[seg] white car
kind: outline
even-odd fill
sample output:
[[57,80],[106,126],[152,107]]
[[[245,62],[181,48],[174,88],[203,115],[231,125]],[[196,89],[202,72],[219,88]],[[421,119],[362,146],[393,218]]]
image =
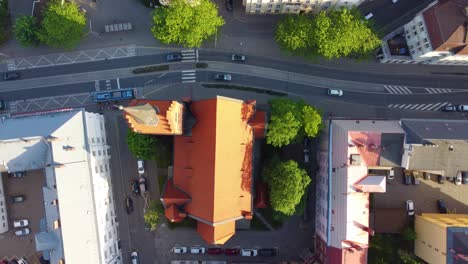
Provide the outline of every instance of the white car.
[[241,252],[241,256],[246,256],[253,257],[258,255],[258,250],[256,249],[242,249]]
[[190,253],[193,254],[204,254],[206,251],[204,247],[198,246],[194,246],[196,247],[190,247]]
[[28,263],[25,258],[22,258],[18,260],[17,263],[20,264],[28,264]]
[[343,91],[339,89],[328,89],[328,92],[327,90],[328,95],[332,96],[336,96],[339,97],[343,95]]
[[368,20],[373,17],[373,13],[369,13],[365,15],[365,19]]
[[408,215],[410,216],[414,215],[414,204],[412,200],[407,200],[406,203],[406,207]]
[[144,161],[143,160],[139,160],[137,162],[138,168],[138,172],[141,176],[142,175],[145,173],[144,165]]
[[133,251],[131,254],[131,264],[137,264],[139,263],[139,259],[138,254],[136,251]]
[[28,228],[23,228],[25,229],[20,229],[16,231],[15,230],[15,235],[19,236],[26,235],[30,233],[30,229]]
[[176,246],[174,247],[173,247],[171,251],[176,254],[180,254],[187,253],[187,247]]
[[25,220],[20,220],[14,221],[14,226],[15,228],[24,227],[28,226],[29,222],[28,220],[24,219]]

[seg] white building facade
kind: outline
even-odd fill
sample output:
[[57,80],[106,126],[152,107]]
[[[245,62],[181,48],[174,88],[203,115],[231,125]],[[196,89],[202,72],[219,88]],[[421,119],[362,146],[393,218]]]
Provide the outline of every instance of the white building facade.
[[242,4],[245,6],[245,10],[247,14],[280,14],[297,13],[318,13],[321,11],[326,11],[334,9],[338,9],[342,7],[351,8],[357,6],[365,0],[350,0],[346,1],[340,0],[243,0]]
[[9,229],[8,224],[8,218],[6,206],[5,195],[4,191],[3,184],[1,177],[0,178],[0,234],[7,232],[8,232]]

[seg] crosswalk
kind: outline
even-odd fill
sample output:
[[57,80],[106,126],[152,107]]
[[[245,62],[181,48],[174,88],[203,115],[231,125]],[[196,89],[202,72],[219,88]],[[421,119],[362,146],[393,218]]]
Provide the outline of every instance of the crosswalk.
[[451,105],[451,103],[447,102],[439,102],[441,103],[421,104],[391,104],[387,106],[390,108],[395,108],[405,110],[425,111],[438,111],[443,107],[447,105]]
[[435,88],[425,88],[425,89],[427,92],[428,93],[434,94],[439,93],[439,94],[446,93],[451,93],[452,91],[451,89]]
[[384,88],[391,94],[411,94],[413,93],[408,87],[404,86],[386,85],[384,85]]
[[182,71],[182,83],[191,83],[196,82],[196,70],[186,70]]
[[198,50],[192,49],[188,50],[183,50],[181,51],[182,57],[182,61],[185,62],[193,62],[198,61]]
[[[95,80],[94,85],[96,91],[99,91],[104,89],[104,85],[106,90],[110,90],[112,89],[111,80],[107,79],[108,80]],[[103,82],[101,86],[101,81]]]

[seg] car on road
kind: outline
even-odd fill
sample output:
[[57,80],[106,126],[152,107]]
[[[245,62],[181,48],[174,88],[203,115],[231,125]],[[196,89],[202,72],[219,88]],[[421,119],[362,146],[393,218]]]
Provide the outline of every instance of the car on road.
[[246,60],[246,56],[244,55],[236,54],[232,54],[231,59],[233,61],[245,62]]
[[213,76],[214,80],[221,81],[231,81],[232,79],[232,75],[227,73],[222,73],[224,74],[216,74]]
[[457,106],[453,105],[448,105],[443,107],[442,106],[441,111],[448,112],[453,112],[457,111]]
[[409,175],[404,175],[403,180],[404,178],[404,184],[409,185],[411,185],[411,176]]
[[368,20],[373,17],[373,13],[369,13],[367,14],[366,14],[364,18],[367,20]]
[[253,257],[258,255],[258,250],[256,249],[242,249],[241,252],[241,256],[244,256]]
[[343,95],[343,91],[339,89],[328,89],[327,94],[331,96],[334,96],[339,97]]
[[445,203],[445,201],[441,199],[439,199],[438,201],[437,199],[437,204],[438,210],[440,214],[447,214],[447,209]]
[[224,252],[223,248],[215,247],[217,248],[208,248],[207,250],[207,254],[212,255],[220,255],[224,253]]
[[463,184],[468,184],[468,173],[466,172],[462,172],[462,180]]
[[18,172],[14,172],[10,173],[10,177],[17,178],[21,178],[25,176],[26,174],[26,172],[24,171],[16,171]]
[[414,214],[414,202],[411,200],[407,200],[406,203],[406,209],[409,216],[413,216]]
[[15,235],[17,236],[21,236],[26,235],[30,233],[30,229],[28,228],[23,228],[25,229],[20,229],[16,231],[15,230]]
[[458,105],[457,110],[461,112],[468,112],[468,105]]
[[233,11],[233,0],[226,0],[226,7],[227,11]]
[[140,193],[140,189],[138,180],[132,180],[132,191],[135,195],[139,195]]
[[230,256],[236,256],[240,254],[240,249],[238,248],[227,248],[224,250],[224,254]]
[[204,254],[206,251],[207,250],[203,247],[199,246],[193,246],[195,247],[190,247],[190,253],[193,254]]
[[12,203],[16,203],[23,202],[25,200],[25,196],[23,195],[15,195],[17,196],[12,196],[11,199]]
[[0,99],[0,111],[3,110],[7,109],[6,108],[6,105],[4,100]]
[[441,175],[438,175],[438,183],[440,184],[444,184],[445,182],[445,177]]
[[146,178],[141,176],[138,181],[139,183],[140,191],[142,194],[147,192],[148,190],[147,185]]
[[462,173],[457,173],[456,177],[455,178],[455,184],[457,185],[461,185],[462,183]]
[[5,72],[7,73],[3,73],[3,80],[7,81],[10,80],[14,80],[19,79],[21,75],[20,74],[19,72]]
[[182,54],[180,53],[173,53],[166,55],[166,61],[168,62],[181,61],[182,59]]
[[174,246],[171,250],[172,252],[176,254],[180,254],[187,253],[187,247],[178,246]]
[[143,175],[145,172],[144,165],[144,161],[142,160],[137,160],[137,164],[138,170],[139,175]]
[[420,182],[418,178],[418,177],[413,176],[413,184],[415,185],[419,185],[420,183]]
[[131,254],[131,264],[139,264],[139,257],[137,252],[135,251],[134,250]]
[[14,228],[24,227],[28,226],[29,222],[28,220],[24,219],[22,220],[18,220],[14,221]]
[[263,248],[258,250],[258,255],[264,257],[276,256],[277,254],[277,249],[275,248]]
[[131,197],[127,196],[125,200],[125,202],[126,210],[127,214],[131,214],[134,210],[133,201]]
[[28,264],[28,263],[25,258],[22,258],[18,260],[18,264]]
[[395,173],[394,169],[390,169],[392,170],[389,170],[389,172],[387,176],[389,180],[393,180],[394,178]]

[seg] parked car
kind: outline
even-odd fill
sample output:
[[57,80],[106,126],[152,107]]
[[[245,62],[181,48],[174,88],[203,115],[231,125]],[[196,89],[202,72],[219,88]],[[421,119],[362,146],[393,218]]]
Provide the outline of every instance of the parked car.
[[455,178],[455,184],[457,185],[461,185],[462,183],[462,175],[461,173],[457,173],[456,177]]
[[176,254],[188,253],[187,252],[187,247],[175,246],[174,246],[171,251]]
[[147,186],[146,178],[144,177],[140,177],[138,181],[139,181],[140,192],[143,193],[147,192],[148,189]]
[[241,252],[241,256],[246,256],[250,257],[257,256],[258,254],[258,250],[256,249],[242,249]]
[[373,17],[373,13],[369,13],[367,14],[366,14],[364,18],[367,20],[368,20]]
[[343,95],[343,91],[339,89],[328,89],[327,94],[331,96],[335,96],[339,97]]
[[3,80],[7,81],[10,80],[15,80],[20,78],[20,73],[18,72],[5,72],[3,75]]
[[441,175],[438,175],[438,183],[440,184],[444,184],[445,182],[445,177]]
[[139,264],[139,257],[137,252],[135,251],[134,250],[131,254],[131,264]]
[[139,195],[140,193],[140,189],[138,180],[132,180],[132,191],[135,195]]
[[131,214],[134,210],[133,201],[131,197],[127,196],[125,200],[125,202],[126,210],[127,214]]
[[403,180],[404,178],[404,184],[409,185],[411,185],[411,176],[409,175],[404,175]]
[[166,55],[166,61],[171,62],[177,61],[181,61],[182,59],[182,54],[180,53],[174,53]]
[[210,255],[219,255],[223,254],[224,251],[223,248],[218,248],[219,247],[215,248],[209,248],[207,249],[207,253]]
[[20,229],[16,231],[15,230],[15,235],[17,236],[21,236],[26,235],[30,233],[30,229],[28,228],[23,228],[25,229]]
[[226,7],[227,11],[233,11],[233,0],[226,0]]
[[18,220],[14,221],[14,226],[15,228],[24,227],[28,226],[29,222],[28,220],[24,219],[22,220]]
[[232,54],[231,59],[233,61],[245,62],[246,60],[246,56],[244,55],[236,54]]
[[413,184],[415,185],[419,185],[420,183],[419,179],[417,177],[413,176]]
[[406,203],[406,209],[409,216],[413,216],[414,214],[414,202],[411,200],[407,200]]
[[227,73],[223,73],[225,74],[216,74],[213,76],[214,80],[223,81],[231,81],[232,79],[232,75]]
[[138,171],[139,175],[143,175],[145,172],[144,165],[144,161],[142,160],[137,160]]
[[18,260],[18,264],[28,264],[28,263],[25,258],[22,258]]
[[431,174],[430,173],[424,172],[423,175],[424,179],[427,180],[431,180]]
[[258,250],[258,255],[263,257],[276,256],[277,254],[277,249],[273,248],[263,248]]
[[437,204],[439,213],[443,214],[447,214],[447,209],[445,203],[445,201],[441,199],[439,199],[438,201],[437,199]]
[[443,107],[442,106],[441,111],[448,112],[453,112],[457,111],[457,106],[453,105],[448,105]]
[[12,203],[16,203],[23,202],[25,200],[25,196],[23,195],[16,195],[18,196],[13,196],[11,197]]
[[17,178],[21,178],[25,176],[26,174],[26,172],[24,171],[17,171],[19,172],[14,172],[10,173],[10,177]]
[[190,253],[193,254],[204,254],[206,250],[205,249],[204,247],[198,246],[193,246],[195,247],[190,247]]
[[468,173],[466,172],[462,172],[462,180],[463,184],[468,184]]
[[394,178],[395,172],[392,168],[390,171],[389,169],[389,172],[387,176],[389,180],[393,180]]
[[458,111],[463,112],[468,112],[468,105],[458,105],[458,108],[457,106]]
[[224,254],[230,256],[235,256],[240,254],[240,249],[238,248],[228,248],[224,250]]

